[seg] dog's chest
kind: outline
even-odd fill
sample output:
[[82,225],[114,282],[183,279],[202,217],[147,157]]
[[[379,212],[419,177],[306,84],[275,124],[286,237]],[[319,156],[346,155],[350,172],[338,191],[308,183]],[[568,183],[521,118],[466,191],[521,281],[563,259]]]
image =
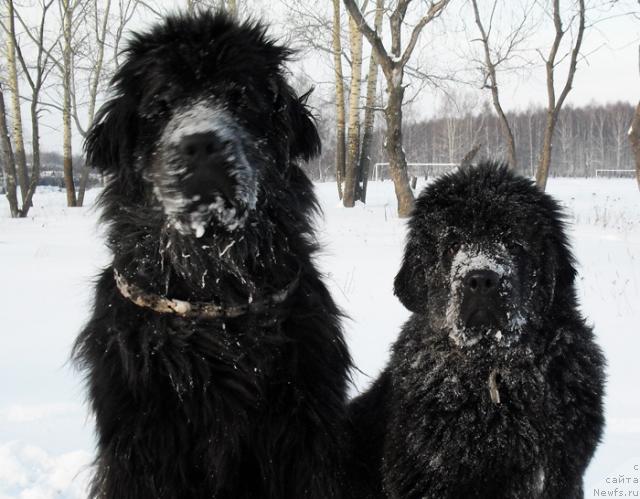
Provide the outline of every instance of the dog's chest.
[[430,448],[440,456],[442,447],[450,455],[443,459],[458,459],[457,454],[469,456],[469,444],[474,446],[472,452],[479,459],[489,458],[510,460],[515,456],[534,455],[540,442],[548,434],[549,426],[545,412],[547,390],[545,374],[531,359],[525,358],[509,363],[489,358],[431,353],[421,350],[413,354],[405,353],[412,361],[403,363],[394,372],[394,383],[398,394],[396,415],[405,431],[406,445],[421,454]]

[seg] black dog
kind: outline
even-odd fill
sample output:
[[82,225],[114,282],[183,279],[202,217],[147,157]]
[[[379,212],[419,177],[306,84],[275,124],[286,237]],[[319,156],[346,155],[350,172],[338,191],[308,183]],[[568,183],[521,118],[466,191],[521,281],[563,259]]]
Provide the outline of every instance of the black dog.
[[390,364],[368,392],[353,401],[350,410],[354,443],[353,496],[359,498],[375,497],[453,499],[573,499],[583,497],[582,476],[599,441],[603,425],[604,358],[577,308],[574,284],[576,274],[557,202],[503,166],[484,164],[472,169],[462,169],[436,180],[419,196],[410,226],[403,264],[395,280],[395,293],[413,313],[394,346]]
[[304,103],[285,82],[282,66],[290,52],[267,38],[259,24],[238,24],[221,15],[173,16],[146,33],[135,35],[113,82],[115,95],[100,111],[86,144],[89,162],[108,174],[108,183],[101,200],[113,262],[102,274],[97,286],[93,316],[76,343],[74,357],[87,373],[90,399],[96,419],[98,447],[91,497],[124,498],[310,498],[325,499],[341,496],[341,458],[346,405],[345,394],[350,360],[339,324],[339,313],[311,260],[316,247],[310,219],[318,207],[312,186],[296,162],[316,155],[320,146],[317,130]]

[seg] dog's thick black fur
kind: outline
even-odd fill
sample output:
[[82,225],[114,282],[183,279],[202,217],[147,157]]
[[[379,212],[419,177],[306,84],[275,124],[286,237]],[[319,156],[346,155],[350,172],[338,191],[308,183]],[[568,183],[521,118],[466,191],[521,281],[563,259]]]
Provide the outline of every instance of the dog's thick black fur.
[[462,169],[438,179],[421,193],[412,216],[403,264],[395,280],[395,293],[412,313],[395,344],[389,364],[370,389],[351,403],[350,410],[354,450],[352,495],[357,498],[432,499],[574,499],[583,497],[582,477],[602,434],[603,416],[604,359],[577,307],[574,279],[576,275],[558,204],[528,180],[517,176],[504,166],[486,163],[475,168]]
[[[345,395],[350,359],[339,324],[340,315],[311,259],[316,247],[311,220],[318,208],[311,184],[296,162],[316,155],[320,146],[317,131],[305,104],[286,83],[282,69],[290,51],[268,39],[258,23],[239,24],[220,14],[201,13],[195,16],[174,16],[132,39],[113,82],[114,96],[100,111],[86,143],[88,161],[108,175],[101,201],[113,260],[97,283],[93,315],[75,344],[74,359],[86,372],[91,405],[97,422],[97,455],[91,497],[150,499],[221,498],[341,498],[341,461],[344,438]],[[117,289],[113,270],[146,293],[192,302],[215,302],[224,308],[269,300],[290,290],[285,301],[232,318],[187,317],[135,305]]]

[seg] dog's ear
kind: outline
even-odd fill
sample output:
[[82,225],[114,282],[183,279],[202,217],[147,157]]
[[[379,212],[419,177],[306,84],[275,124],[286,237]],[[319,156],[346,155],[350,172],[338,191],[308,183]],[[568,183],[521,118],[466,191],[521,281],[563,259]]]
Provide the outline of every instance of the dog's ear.
[[279,110],[280,119],[284,121],[289,132],[289,157],[293,159],[302,159],[307,161],[318,155],[321,150],[321,142],[315,121],[306,103],[314,88],[312,88],[304,94],[298,97],[293,89],[287,84],[283,78],[279,77],[268,83],[274,95],[276,105]]
[[134,143],[136,139],[135,114],[135,104],[128,101],[123,95],[114,98],[103,105],[96,115],[85,140],[84,147],[88,164],[97,168],[104,172],[116,172],[122,164],[127,162],[132,156]]
[[292,128],[292,137],[290,147],[290,157],[295,158],[300,158],[307,161],[320,154],[321,148],[321,142],[315,121],[307,105],[308,99],[313,89],[310,90],[298,98],[294,96],[290,103],[289,112]]
[[545,239],[543,250],[543,272],[542,281],[545,298],[546,310],[550,309],[553,305],[565,299],[574,299],[574,284],[576,273],[573,257],[569,249],[568,244],[563,236],[559,239],[551,235]]
[[394,293],[408,310],[416,313],[424,310],[427,303],[427,293],[426,264],[421,255],[423,254],[419,249],[414,234],[410,233],[406,246],[401,267],[394,280]]

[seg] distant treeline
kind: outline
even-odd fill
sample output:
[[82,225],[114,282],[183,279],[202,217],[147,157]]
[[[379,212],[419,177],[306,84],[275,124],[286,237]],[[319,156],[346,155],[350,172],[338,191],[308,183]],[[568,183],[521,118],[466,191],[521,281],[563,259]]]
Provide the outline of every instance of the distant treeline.
[[[588,177],[595,176],[596,169],[634,169],[634,164],[627,134],[635,108],[627,102],[614,104],[577,107],[565,106],[561,112],[555,135],[551,176]],[[477,158],[505,159],[506,153],[497,118],[490,107],[486,106],[479,112],[406,123],[404,129],[404,145],[408,162],[435,163],[457,163],[477,144],[483,144]],[[529,176],[534,175],[544,128],[545,110],[537,107],[518,113],[507,113],[514,135],[517,149],[518,171]],[[318,126],[322,140],[322,155],[305,166],[308,174],[313,180],[335,180],[335,137],[334,118],[320,115],[318,119]],[[62,185],[62,154],[55,152],[43,152],[41,185]],[[384,121],[378,117],[372,150],[372,164],[386,161],[382,144],[384,131],[381,127]],[[79,176],[83,162],[81,156],[73,156],[74,172]],[[99,179],[96,173],[92,172],[90,184],[97,185]],[[57,173],[53,176],[47,176],[47,171]]]
[[[41,170],[38,185],[43,186],[51,186],[64,188],[63,169],[63,154],[53,151],[43,151],[41,154]],[[83,157],[75,154],[72,158],[74,169],[74,180],[79,182],[82,172],[82,167],[84,163]],[[100,176],[96,171],[92,171],[89,176],[87,183],[90,188],[101,184],[101,180]],[[4,181],[2,169],[0,169],[0,193],[4,193]],[[27,154],[27,164],[31,169],[32,161],[31,154]]]
[[[635,110],[631,104],[622,102],[605,105],[592,105],[581,107],[565,106],[561,111],[553,145],[551,176],[594,177],[597,169],[635,169],[627,134]],[[403,131],[404,147],[408,162],[441,163],[458,163],[477,143],[482,145],[477,158],[506,159],[506,150],[500,132],[498,119],[487,104],[481,112],[469,112],[405,124]],[[507,114],[515,138],[517,151],[517,170],[528,176],[534,175],[542,140],[546,115],[543,108],[532,108],[526,111]],[[335,132],[332,119],[320,117],[318,124],[323,142],[322,156],[305,167],[314,180],[335,180]],[[383,119],[376,118],[376,130],[372,152],[372,163],[387,161],[382,147],[383,133]]]

